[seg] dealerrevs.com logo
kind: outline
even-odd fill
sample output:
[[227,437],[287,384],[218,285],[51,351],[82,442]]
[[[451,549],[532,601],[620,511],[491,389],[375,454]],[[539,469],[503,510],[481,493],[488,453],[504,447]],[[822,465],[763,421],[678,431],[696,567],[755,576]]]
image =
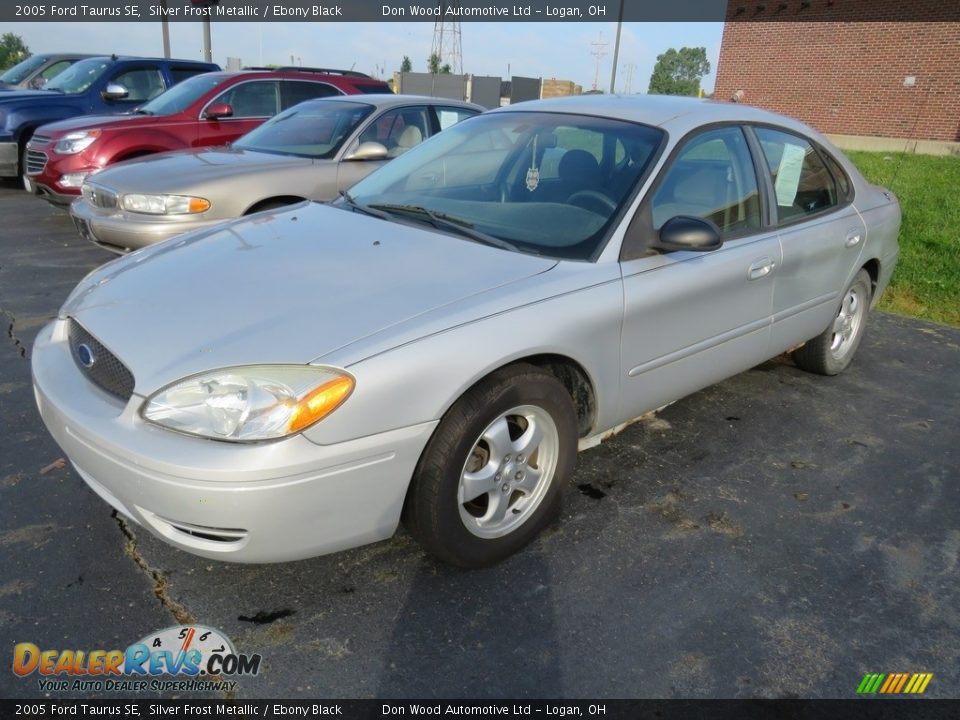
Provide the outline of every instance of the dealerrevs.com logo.
[[257,675],[262,655],[238,654],[229,638],[216,629],[198,625],[169,627],[148,635],[125,649],[70,650],[42,649],[32,643],[19,643],[14,647],[13,673],[24,678],[37,674],[40,691],[111,691],[124,692],[153,691],[181,692],[186,691],[227,691],[235,688],[236,682],[225,678],[234,676]]

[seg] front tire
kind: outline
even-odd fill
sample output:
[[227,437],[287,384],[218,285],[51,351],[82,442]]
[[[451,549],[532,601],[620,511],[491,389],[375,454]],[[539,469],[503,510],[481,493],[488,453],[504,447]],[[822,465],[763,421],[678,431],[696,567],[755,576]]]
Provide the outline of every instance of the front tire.
[[404,520],[411,533],[429,553],[450,564],[470,568],[493,565],[526,546],[559,512],[562,486],[574,472],[577,448],[577,416],[570,394],[556,378],[531,365],[520,364],[497,371],[463,395],[445,415],[423,453],[407,496]]
[[852,361],[862,339],[872,298],[872,279],[866,270],[861,269],[845,291],[840,307],[834,319],[824,332],[806,343],[792,354],[793,359],[797,366],[807,371],[828,376],[836,375],[846,369]]

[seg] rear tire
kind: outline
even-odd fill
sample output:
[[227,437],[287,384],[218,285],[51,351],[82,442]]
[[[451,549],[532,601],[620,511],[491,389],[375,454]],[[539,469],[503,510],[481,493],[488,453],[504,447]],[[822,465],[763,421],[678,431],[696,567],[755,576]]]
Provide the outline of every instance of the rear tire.
[[846,369],[852,361],[862,339],[872,298],[872,281],[868,272],[861,268],[843,294],[841,304],[834,319],[824,332],[809,341],[791,355],[797,366],[807,371],[828,376],[836,375]]
[[578,427],[576,411],[569,393],[556,378],[531,365],[519,364],[496,371],[462,396],[446,413],[423,452],[407,495],[404,516],[409,531],[429,553],[450,564],[475,569],[495,564],[524,547],[559,513],[562,486],[572,475],[576,462]]

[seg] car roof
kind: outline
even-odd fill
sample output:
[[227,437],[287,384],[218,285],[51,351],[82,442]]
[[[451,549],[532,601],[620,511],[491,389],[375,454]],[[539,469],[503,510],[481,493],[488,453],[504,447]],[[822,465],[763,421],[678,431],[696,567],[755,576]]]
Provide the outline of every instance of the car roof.
[[415,95],[394,94],[390,93],[372,94],[338,96],[308,100],[301,104],[328,102],[343,102],[365,104],[380,108],[384,108],[396,106],[404,106],[414,103],[419,103],[433,105],[442,105],[477,110],[481,112],[485,110],[482,106],[469,102],[438,97]]
[[331,84],[369,85],[386,86],[386,82],[365,76],[321,73],[313,71],[302,71],[290,69],[244,68],[240,70],[224,70],[214,71],[204,74],[222,77],[229,79],[236,78],[277,78],[324,82]]
[[559,112],[604,117],[642,123],[662,128],[671,133],[684,134],[695,128],[713,123],[732,122],[742,122],[772,124],[796,130],[808,135],[819,135],[810,127],[789,117],[740,103],[721,102],[688,97],[653,95],[580,95],[524,102],[496,109],[491,112]]

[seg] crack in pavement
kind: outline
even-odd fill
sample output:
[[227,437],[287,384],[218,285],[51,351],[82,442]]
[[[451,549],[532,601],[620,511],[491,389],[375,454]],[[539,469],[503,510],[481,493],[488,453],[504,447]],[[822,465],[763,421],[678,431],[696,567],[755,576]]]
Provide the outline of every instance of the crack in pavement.
[[26,347],[18,337],[14,333],[14,328],[16,321],[16,317],[7,310],[0,308],[0,314],[4,315],[8,320],[7,335],[13,342],[15,348],[19,353],[22,358],[26,359]]
[[[138,549],[136,536],[133,530],[124,518],[114,509],[110,515],[116,522],[121,532],[126,539],[125,553],[143,573],[149,577],[153,584],[153,591],[162,607],[170,611],[180,625],[192,625],[197,624],[196,617],[180,603],[169,595],[169,581],[159,569],[150,566]],[[218,691],[228,700],[235,700],[237,696],[237,689],[226,689]],[[205,676],[208,681],[223,682],[223,678],[218,674],[212,674]]]
[[196,624],[196,618],[180,603],[171,597],[168,592],[169,582],[161,570],[151,567],[139,551],[135,534],[126,521],[117,510],[113,510],[111,516],[117,523],[120,530],[127,540],[125,554],[153,581],[153,591],[162,606],[170,611],[178,622],[183,625]]

